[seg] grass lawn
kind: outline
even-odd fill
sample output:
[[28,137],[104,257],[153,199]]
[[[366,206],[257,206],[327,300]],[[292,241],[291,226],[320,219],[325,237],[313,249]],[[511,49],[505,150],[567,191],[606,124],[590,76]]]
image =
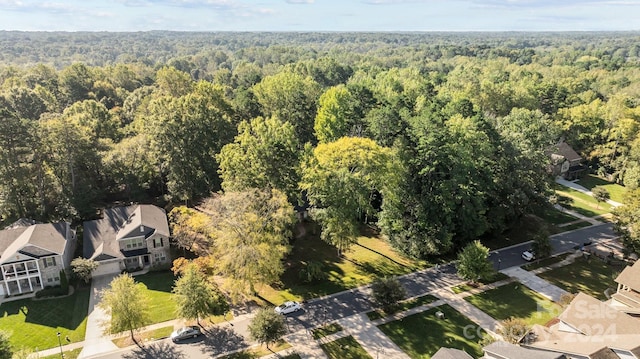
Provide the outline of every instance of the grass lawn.
[[67,335],[72,343],[84,340],[89,298],[89,288],[80,288],[70,296],[62,298],[39,300],[25,299],[17,301],[1,303],[0,308],[0,329],[10,332],[10,343],[15,350],[23,347],[35,350],[41,350],[58,346],[57,332],[60,332],[64,342]]
[[347,336],[331,342],[323,344],[321,344],[321,347],[330,359],[367,359],[372,358],[352,336]]
[[497,320],[503,320],[512,317],[521,318],[527,321],[530,325],[537,324],[545,324],[561,312],[561,307],[518,282],[515,282],[493,289],[465,298],[466,300]]
[[595,175],[591,174],[580,179],[577,183],[590,190],[594,187],[598,186],[603,187],[609,192],[612,200],[617,202],[622,203],[627,190],[624,186],[607,181]]
[[497,272],[489,279],[484,279],[480,281],[479,285],[472,285],[468,283],[462,284],[451,288],[453,292],[457,294],[471,290],[479,287],[483,285],[494,283],[499,281],[508,279],[510,277],[503,273]]
[[[150,340],[155,340],[163,338],[169,337],[173,331],[173,326],[167,326],[153,330],[136,333],[134,332],[135,337],[138,342],[144,342]],[[135,344],[131,339],[130,335],[121,337],[112,340],[113,343],[120,348],[128,347]]]
[[[439,307],[379,326],[381,330],[405,352],[412,358],[430,358],[442,346],[453,348],[462,349],[473,356],[478,357],[482,356],[481,346],[477,343],[485,333],[481,328],[478,334],[477,325],[448,305],[444,305]],[[445,319],[438,319],[434,314],[438,311],[445,313]]]
[[550,206],[540,211],[535,214],[546,222],[556,225],[567,223],[577,220],[577,218],[570,215],[566,213],[560,211]]
[[[253,359],[268,355],[277,352],[291,348],[290,344],[283,340],[279,340],[279,341],[269,346],[268,350],[265,345],[260,345],[260,346],[222,357],[222,359]],[[296,354],[292,354],[281,358],[286,359],[292,359],[301,358]]]
[[581,221],[567,226],[559,227],[558,227],[560,231],[559,233],[565,232],[590,226],[591,226],[591,223],[585,221]]
[[[82,350],[82,348],[72,350],[68,351],[64,351],[64,358],[67,359],[74,359],[78,358],[79,355]],[[51,355],[42,357],[38,357],[38,359],[60,359],[60,354],[53,354],[55,355]]]
[[314,340],[315,339],[319,339],[326,336],[337,333],[343,330],[343,328],[338,324],[336,323],[332,323],[319,328],[317,328],[312,330]]
[[612,206],[605,202],[598,203],[593,197],[579,191],[557,184],[555,184],[555,191],[558,196],[558,203],[564,207],[568,207],[573,210],[587,217],[592,217],[611,212],[613,208]]
[[386,316],[405,311],[410,309],[416,307],[432,303],[438,299],[434,296],[428,294],[423,296],[418,297],[399,303],[399,304],[392,313],[386,313],[380,309],[378,309],[366,313],[369,319],[373,321],[374,320],[386,317]]
[[528,271],[532,271],[533,270],[551,265],[560,262],[566,258],[569,254],[570,253],[565,253],[560,255],[552,257],[544,258],[522,266],[522,268]]
[[[336,248],[328,244],[320,239],[320,228],[308,223],[306,236],[295,241],[291,253],[285,260],[285,271],[281,278],[283,290],[265,286],[259,289],[260,297],[273,305],[278,305],[287,300],[300,300],[312,298],[356,287],[370,282],[377,277],[401,275],[427,267],[428,263],[407,258],[398,253],[385,242],[379,238],[377,233],[365,228],[357,243],[352,246],[350,250],[344,253],[342,257],[338,257]],[[303,283],[299,275],[306,263],[311,262],[321,262],[328,279],[312,283]]]
[[145,284],[147,288],[146,293],[149,299],[149,311],[151,318],[149,324],[158,323],[174,319],[176,319],[176,306],[173,299],[173,295],[171,291],[174,283],[175,277],[172,272],[168,271],[159,271],[133,277],[135,281]]
[[592,258],[588,260],[583,258],[578,258],[574,263],[539,274],[539,276],[571,293],[583,292],[601,300],[605,300],[604,291],[608,288],[615,288],[616,286],[614,279],[624,267],[609,265],[596,258]]

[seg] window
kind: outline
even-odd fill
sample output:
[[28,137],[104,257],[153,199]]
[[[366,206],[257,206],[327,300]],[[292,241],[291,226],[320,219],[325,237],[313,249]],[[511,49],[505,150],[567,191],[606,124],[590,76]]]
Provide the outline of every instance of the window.
[[154,261],[157,262],[165,262],[166,260],[166,258],[165,253],[155,253],[154,256]]
[[58,282],[60,279],[58,275],[54,275],[50,277],[47,277],[47,282],[49,283]]
[[44,264],[45,268],[56,265],[55,257],[46,257],[44,261]]
[[133,250],[145,247],[145,243],[144,238],[132,238],[134,239],[130,239],[122,240],[122,248],[126,250]]
[[163,247],[163,238],[161,237],[159,238],[155,238],[154,241],[154,248],[161,247]]

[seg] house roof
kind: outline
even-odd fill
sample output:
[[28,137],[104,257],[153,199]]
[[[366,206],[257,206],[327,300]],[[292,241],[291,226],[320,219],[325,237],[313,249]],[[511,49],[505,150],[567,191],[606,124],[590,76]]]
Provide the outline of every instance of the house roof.
[[472,359],[474,358],[467,353],[463,351],[458,349],[446,348],[442,347],[430,358],[435,359]]
[[64,252],[66,245],[67,232],[70,228],[67,222],[60,222],[58,223],[32,224],[27,227],[21,226],[17,226],[11,229],[7,229],[0,231],[0,263],[8,263],[17,252],[37,258],[49,255],[60,254]]
[[[169,238],[169,228],[166,213],[163,209],[153,205],[131,205],[133,206],[116,207],[103,210],[103,218],[97,220],[87,221],[83,223],[84,234],[83,253],[84,257],[99,261],[117,258],[124,258],[125,254],[120,249],[117,239],[128,238],[143,235],[146,237],[154,233],[159,233]],[[140,232],[140,227],[144,227],[144,231]]]
[[483,347],[484,353],[489,353],[495,356],[506,359],[518,359],[522,358],[533,359],[561,359],[565,356],[556,352],[545,351],[533,349],[525,348],[511,343],[498,341]]
[[38,223],[40,223],[35,220],[26,218],[21,218],[4,228],[7,229],[12,229],[22,227],[28,227],[34,224]]
[[531,330],[533,341],[525,343],[528,346],[568,354],[585,356],[594,359],[600,359],[617,358],[611,350],[612,348],[630,351],[640,351],[640,320],[613,308],[607,304],[580,292],[571,303],[559,317],[559,322],[547,328],[536,324]]
[[625,267],[623,271],[619,274],[615,280],[618,283],[627,286],[636,291],[640,291],[640,261],[636,261],[632,266]]
[[561,142],[559,143],[553,147],[553,149],[552,153],[560,155],[564,157],[569,161],[582,160],[582,157],[569,145],[565,142]]

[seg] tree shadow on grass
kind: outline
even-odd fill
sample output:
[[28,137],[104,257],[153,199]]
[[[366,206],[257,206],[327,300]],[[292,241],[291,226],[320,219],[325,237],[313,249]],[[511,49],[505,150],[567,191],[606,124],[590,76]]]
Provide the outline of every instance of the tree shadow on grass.
[[174,275],[171,271],[160,271],[158,272],[151,272],[143,275],[137,276],[134,278],[136,282],[142,283],[146,286],[148,290],[152,290],[157,291],[170,293],[172,290],[175,279],[176,279]]
[[177,350],[176,347],[172,346],[167,342],[159,342],[147,346],[142,348],[137,348],[131,352],[124,355],[123,356],[124,359],[186,359],[185,355]]
[[243,337],[228,327],[213,327],[207,331],[207,335],[203,341],[204,345],[203,350],[202,348],[203,353],[210,355],[217,355],[226,352],[246,348],[249,346]]

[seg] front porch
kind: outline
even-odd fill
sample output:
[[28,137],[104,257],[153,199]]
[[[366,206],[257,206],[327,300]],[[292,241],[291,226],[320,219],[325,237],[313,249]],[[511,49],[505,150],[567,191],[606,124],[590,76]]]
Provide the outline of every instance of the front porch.
[[151,266],[150,254],[146,253],[141,255],[133,256],[129,256],[124,259],[125,270],[129,272],[133,272],[138,271]]

